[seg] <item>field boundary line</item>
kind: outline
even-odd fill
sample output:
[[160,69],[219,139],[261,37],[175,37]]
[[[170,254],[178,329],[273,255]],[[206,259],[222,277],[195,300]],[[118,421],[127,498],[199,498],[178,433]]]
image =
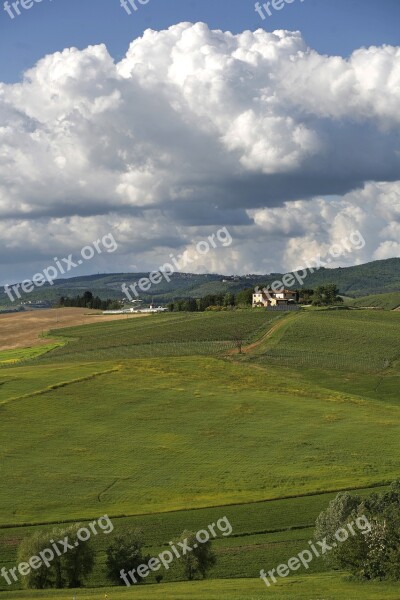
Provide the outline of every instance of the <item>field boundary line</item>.
[[47,387],[40,390],[19,396],[8,399],[0,402],[0,406],[6,405],[12,402],[14,402],[32,397],[43,395],[64,387],[92,379],[99,376],[108,374],[119,371],[121,369],[121,365],[117,367],[100,372],[96,372],[86,376],[68,381],[61,382]]
[[[259,504],[276,502],[284,500],[291,500],[325,495],[342,492],[355,492],[359,490],[367,490],[390,486],[392,479],[382,482],[378,482],[368,485],[362,485],[355,487],[346,487],[313,492],[309,492],[302,494],[282,496],[275,498],[264,499],[247,502],[237,502],[207,506],[184,508],[169,510],[158,512],[149,512],[130,514],[109,515],[111,519],[116,519],[152,516],[185,512],[207,510]],[[90,517],[79,517],[54,521],[46,521],[28,522],[16,524],[0,524],[0,530],[5,529],[31,527],[52,525],[74,523],[78,521],[86,522],[97,518],[91,515]]]

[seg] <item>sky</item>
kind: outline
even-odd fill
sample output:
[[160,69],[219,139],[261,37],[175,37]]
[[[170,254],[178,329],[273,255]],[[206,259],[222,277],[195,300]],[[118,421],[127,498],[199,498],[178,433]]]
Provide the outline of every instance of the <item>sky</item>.
[[[339,246],[356,231],[366,240],[362,248],[350,248],[336,259],[331,266],[345,266],[400,255],[400,141],[399,137],[400,65],[400,1],[394,0],[274,0],[277,7],[255,9],[254,0],[150,0],[129,13],[116,0],[25,0],[29,8],[0,4],[0,284],[29,279],[59,258],[79,254],[82,248],[112,233],[118,249],[96,255],[69,274],[74,276],[97,272],[152,270],[178,254],[191,257],[190,270],[199,272],[260,273],[292,270],[315,256],[325,256],[333,245]],[[225,227],[233,241],[199,257],[195,245]]]

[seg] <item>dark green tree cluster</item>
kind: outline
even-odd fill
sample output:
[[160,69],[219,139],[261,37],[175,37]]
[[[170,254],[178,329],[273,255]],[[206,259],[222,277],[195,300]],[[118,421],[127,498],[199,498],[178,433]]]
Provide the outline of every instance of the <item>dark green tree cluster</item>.
[[319,286],[315,289],[311,298],[313,306],[330,306],[338,304],[343,303],[343,299],[339,295],[339,288],[334,283],[321,286]]
[[302,290],[298,292],[299,294],[299,301],[303,304],[309,304],[312,302],[314,294],[314,290],[312,289],[303,288]]
[[183,299],[172,302],[168,304],[168,308],[170,312],[196,312],[199,310],[198,305],[198,301],[193,298],[186,298],[188,299]]
[[[171,312],[192,312],[203,311],[213,309],[227,309],[237,307],[247,307],[252,305],[252,299],[255,288],[248,288],[238,292],[236,295],[231,292],[216,294],[209,294],[199,299],[189,298],[177,300],[168,304],[168,307]],[[334,283],[321,286],[318,286],[315,290],[311,289],[294,290],[297,294],[297,300],[304,304],[312,303],[315,306],[331,306],[343,303],[343,299],[339,296],[339,289]],[[267,284],[259,289],[270,289],[268,285]]]
[[[77,588],[82,586],[84,580],[92,572],[94,565],[94,551],[90,543],[78,540],[77,533],[81,526],[77,524],[64,529],[55,528],[49,533],[37,533],[21,542],[18,553],[18,563],[28,563],[32,557],[40,557],[40,553],[47,550],[52,550],[54,557],[49,563],[50,567],[43,564],[37,569],[32,569],[23,579],[24,586],[29,589],[62,588]],[[52,543],[58,540],[63,540],[68,535],[68,541],[73,547],[64,552],[62,546],[58,546],[60,557],[54,550]]]
[[[144,542],[144,538],[142,530],[138,529],[131,529],[115,537],[112,543],[106,550],[106,567],[108,579],[117,585],[126,585],[121,577],[121,572],[122,568],[126,574],[142,565],[148,563],[151,557],[143,554]],[[216,557],[212,550],[211,541],[200,544],[196,541],[195,533],[185,530],[177,541],[184,541],[186,538],[188,544],[192,550],[179,558],[179,564],[183,564],[184,573],[187,579],[192,580],[199,576],[205,578],[209,569],[216,564]],[[164,578],[160,572],[156,577],[158,584]],[[137,580],[138,585],[144,581],[139,576]]]
[[229,292],[218,294],[209,294],[199,299],[190,298],[177,300],[168,304],[168,307],[171,312],[178,312],[182,311],[191,312],[201,312],[212,308],[221,309],[228,309],[240,306],[251,306],[252,300],[253,288],[239,292],[236,296],[231,292]]
[[91,291],[87,291],[81,296],[79,295],[75,297],[61,297],[59,303],[59,307],[81,307],[90,309],[105,310],[117,310],[121,308],[122,304],[118,301],[110,299],[105,300],[101,300],[98,296],[94,297]]
[[[143,555],[144,538],[142,529],[129,529],[123,533],[115,536],[113,541],[110,546],[106,549],[106,569],[108,579],[117,585],[124,585],[120,575],[122,568],[127,574],[132,568],[136,570],[138,566],[148,561],[150,557]],[[141,580],[139,577],[138,581],[140,584]]]
[[195,533],[187,530],[185,530],[181,535],[177,542],[182,542],[186,540],[192,551],[184,555],[181,560],[183,561],[185,576],[190,582],[200,575],[204,579],[206,578],[208,570],[212,568],[216,563],[216,556],[212,549],[212,545],[211,540],[201,544],[198,543]]
[[[40,557],[41,553],[52,549],[53,558],[48,560],[48,564],[42,564],[39,568],[31,569],[29,574],[24,577],[24,586],[28,589],[67,588],[81,588],[85,579],[92,573],[95,562],[95,553],[90,541],[82,542],[77,535],[81,525],[77,524],[64,529],[56,528],[47,533],[39,532],[21,542],[18,553],[18,563],[28,563],[34,557]],[[106,550],[106,561],[105,565],[107,578],[116,585],[126,585],[120,575],[123,569],[126,574],[144,564],[148,563],[152,557],[144,553],[145,542],[142,529],[128,529],[121,533],[113,536],[113,540]],[[178,541],[188,540],[188,545],[193,549],[179,558],[179,564],[183,565],[183,569],[187,579],[192,580],[200,576],[205,578],[209,569],[216,564],[216,557],[212,550],[211,542],[198,543],[193,532],[184,531]],[[59,546],[59,552],[54,551],[54,541],[63,540],[68,537],[69,548],[63,552],[63,545]],[[155,578],[158,583],[163,579],[163,574],[159,572]],[[141,583],[144,579],[137,577],[137,583]]]
[[[324,554],[324,558],[331,567],[350,571],[353,575],[366,580],[400,580],[400,481],[394,481],[388,490],[380,493],[375,493],[365,499],[346,493],[340,493],[318,517],[315,530],[315,540],[321,540],[327,537],[327,542],[332,546],[332,550]],[[342,543],[337,543],[335,548],[335,533],[341,528],[347,527],[351,522],[357,535],[350,535],[348,539]],[[358,531],[355,525],[357,518],[363,523],[364,531]],[[363,516],[367,518],[368,528],[364,521]]]

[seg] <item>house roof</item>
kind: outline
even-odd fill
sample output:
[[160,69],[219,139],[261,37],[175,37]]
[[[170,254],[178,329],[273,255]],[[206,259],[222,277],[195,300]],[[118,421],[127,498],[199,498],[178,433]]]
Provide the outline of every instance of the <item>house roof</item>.
[[259,294],[264,295],[268,293],[271,294],[284,293],[291,294],[295,294],[298,292],[291,290],[283,289],[275,291],[274,291],[271,289],[264,289],[259,292],[254,292],[253,296]]

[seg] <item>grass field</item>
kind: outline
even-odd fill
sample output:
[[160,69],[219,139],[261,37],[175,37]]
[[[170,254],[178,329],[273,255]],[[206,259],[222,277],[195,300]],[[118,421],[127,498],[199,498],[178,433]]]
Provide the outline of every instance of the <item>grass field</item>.
[[[364,584],[348,582],[341,573],[333,575],[323,575],[295,576],[281,581],[273,587],[267,589],[259,579],[246,579],[201,581],[149,586],[132,589],[78,590],[77,595],[78,600],[103,600],[106,592],[109,600],[202,600],[206,598],[210,600],[219,600],[224,597],[234,600],[263,600],[268,597],[279,600],[399,600],[400,596],[398,585],[385,583],[377,584]],[[12,600],[71,600],[73,596],[72,590],[67,591],[51,591],[27,592],[16,592],[11,594]]]
[[350,306],[356,307],[360,307],[377,308],[387,310],[393,310],[400,307],[400,292],[392,292],[394,293],[380,294],[370,295],[355,299],[350,299],[346,300],[346,304]]
[[[214,547],[219,560],[210,575],[217,578],[256,577],[261,567],[272,567],[304,549],[312,534],[315,519],[337,493],[327,493],[286,499],[213,508],[127,517],[112,518],[116,534],[130,527],[139,527],[143,530],[146,541],[146,552],[154,556],[168,547],[168,541],[177,537],[181,533],[182,525],[196,532],[225,515],[234,529],[232,536],[227,538],[219,537],[214,542]],[[24,537],[42,529],[52,530],[52,525],[39,526],[0,528],[0,563],[10,568],[16,564],[18,545]],[[97,555],[97,566],[87,584],[91,587],[106,585],[103,570],[105,559],[105,550],[110,537],[102,535],[93,540]],[[183,579],[181,565],[178,560],[168,572],[164,573],[165,582]],[[324,563],[316,561],[311,564],[311,572],[319,572],[325,569]],[[364,496],[371,492],[371,489],[357,490],[358,494]],[[154,576],[150,576],[146,582],[154,582]]]
[[[251,365],[227,364],[213,358],[181,357],[179,361],[173,358],[128,360],[112,371],[105,362],[62,370],[62,388],[37,379],[37,366],[14,369],[10,380],[4,374],[0,394],[2,431],[1,461],[3,475],[12,485],[16,498],[10,498],[7,487],[0,489],[1,523],[15,523],[94,516],[100,509],[115,514],[133,514],[259,500],[354,485],[365,485],[396,477],[400,469],[400,407],[364,399],[352,394],[332,391],[303,382],[300,389],[296,377],[287,373],[284,378],[278,367],[256,372]],[[44,461],[47,469],[38,480],[34,466]],[[299,427],[299,413],[307,414],[307,427]],[[12,427],[17,421],[20,437],[15,439]],[[45,501],[42,496],[43,487],[46,491]]]
[[53,350],[62,344],[62,342],[57,342],[59,343],[48,344],[31,348],[23,348],[14,350],[2,351],[0,354],[0,366],[8,365],[18,363],[22,361],[30,360]]
[[377,372],[389,367],[394,362],[400,358],[399,317],[398,313],[393,312],[355,311],[328,311],[305,311],[300,313],[284,328],[256,353],[267,362],[297,367],[319,367],[331,370]]
[[[315,311],[289,315],[252,311],[218,313],[157,315],[149,318],[83,326],[50,332],[63,345],[38,357],[26,355],[24,363],[4,365],[0,372],[0,463],[4,484],[0,489],[0,565],[15,566],[17,546],[24,536],[60,521],[94,519],[106,513],[113,517],[116,531],[132,525],[143,527],[148,550],[153,556],[185,529],[196,530],[225,515],[231,520],[233,536],[215,541],[218,563],[210,574],[214,581],[174,585],[183,575],[179,564],[166,575],[165,584],[132,590],[108,592],[110,600],[128,597],[148,598],[257,598],[270,592],[276,599],[397,598],[393,585],[369,586],[349,582],[339,575],[317,574],[326,567],[316,560],[309,576],[289,578],[269,591],[259,580],[232,578],[255,578],[261,568],[273,568],[307,546],[316,517],[340,489],[366,488],[360,493],[369,494],[370,486],[383,485],[400,475],[399,312],[367,311]],[[98,563],[88,583],[92,587],[106,585],[103,569],[107,536],[95,539]],[[32,594],[13,592],[11,598],[68,598],[64,593]],[[244,355],[232,353],[237,335],[246,342]],[[78,598],[103,598],[103,591],[80,591]]]
[[266,330],[278,319],[281,315],[249,310],[227,312],[185,313],[153,315],[145,320],[137,321],[133,320],[64,329],[59,331],[50,331],[49,335],[53,337],[75,339],[52,354],[48,359],[53,361],[60,357],[66,357],[70,360],[77,361],[99,359],[114,359],[140,357],[211,354],[219,354],[222,350],[234,347],[235,337],[240,336],[243,340],[250,341]]

